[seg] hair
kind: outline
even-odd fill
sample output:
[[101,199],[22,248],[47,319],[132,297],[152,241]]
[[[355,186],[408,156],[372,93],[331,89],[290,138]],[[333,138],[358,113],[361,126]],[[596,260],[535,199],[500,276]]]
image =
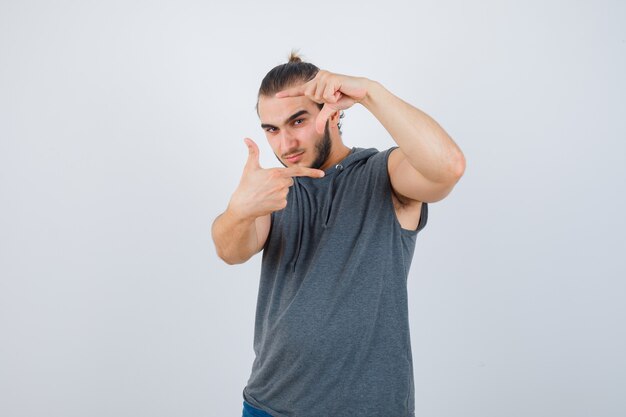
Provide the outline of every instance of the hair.
[[319,68],[312,63],[304,62],[302,60],[296,51],[291,51],[288,62],[277,66],[270,70],[263,79],[260,86],[258,96],[272,96],[278,92],[298,84],[305,83],[311,80],[317,75]]
[[[261,83],[257,97],[256,109],[258,114],[258,99],[262,96],[270,97],[281,91],[296,85],[308,82],[314,78],[319,71],[318,67],[311,63],[303,61],[296,50],[292,50],[288,58],[288,62],[277,66],[272,69],[266,74]],[[319,109],[323,108],[323,104],[317,103]],[[344,116],[343,111],[340,111],[340,119]],[[341,123],[338,123],[339,132],[341,133]]]

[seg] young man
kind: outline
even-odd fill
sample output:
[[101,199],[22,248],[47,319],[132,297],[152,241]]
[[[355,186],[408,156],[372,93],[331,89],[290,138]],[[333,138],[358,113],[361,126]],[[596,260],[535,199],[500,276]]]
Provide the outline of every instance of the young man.
[[[466,162],[460,149],[432,118],[393,95],[376,81],[322,71],[292,54],[288,63],[275,67],[266,75],[259,90],[257,110],[269,144],[284,168],[263,169],[259,163],[259,149],[253,140],[245,138],[249,153],[241,180],[226,209],[213,223],[212,234],[219,256],[229,264],[242,263],[263,249],[263,257],[255,326],[254,348],[256,356],[248,383],[244,390],[244,416],[305,417],[414,417],[414,393],[406,282],[418,232],[427,224],[428,204],[445,198],[463,174]],[[381,152],[374,149],[348,148],[343,142],[340,129],[340,114],[358,102],[365,107],[383,124],[398,146]]]

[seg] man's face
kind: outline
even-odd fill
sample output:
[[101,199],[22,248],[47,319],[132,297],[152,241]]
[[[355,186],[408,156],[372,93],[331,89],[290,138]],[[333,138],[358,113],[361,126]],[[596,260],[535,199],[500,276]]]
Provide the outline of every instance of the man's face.
[[317,133],[315,129],[315,119],[320,111],[316,103],[306,97],[296,97],[280,98],[261,96],[258,103],[258,111],[261,123],[269,143],[280,162],[285,166],[300,166],[316,168],[322,168],[327,160],[331,150],[332,144],[327,121],[324,134]]

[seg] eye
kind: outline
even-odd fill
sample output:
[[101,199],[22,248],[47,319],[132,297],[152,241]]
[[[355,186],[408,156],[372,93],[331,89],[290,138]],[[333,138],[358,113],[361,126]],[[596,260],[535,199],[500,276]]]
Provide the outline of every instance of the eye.
[[297,119],[294,121],[294,125],[298,125],[303,123],[304,121],[304,119]]
[[276,130],[276,128],[272,127],[269,127],[265,129],[267,131],[265,132],[274,133]]

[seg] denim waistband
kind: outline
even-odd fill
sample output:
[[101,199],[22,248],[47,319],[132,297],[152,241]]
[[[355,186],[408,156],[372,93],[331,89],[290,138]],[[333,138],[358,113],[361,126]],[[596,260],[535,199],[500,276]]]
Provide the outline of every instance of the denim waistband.
[[272,417],[271,415],[264,411],[256,408],[254,407],[244,400],[243,405],[243,412],[242,417]]

